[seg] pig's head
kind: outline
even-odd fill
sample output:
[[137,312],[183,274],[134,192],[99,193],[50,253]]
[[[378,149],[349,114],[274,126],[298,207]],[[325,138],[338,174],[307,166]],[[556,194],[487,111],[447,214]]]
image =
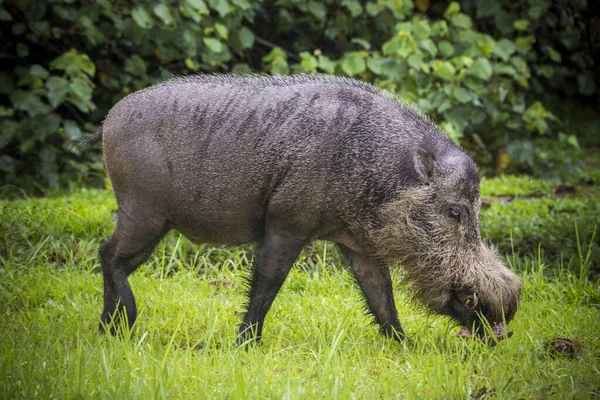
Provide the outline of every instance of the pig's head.
[[416,152],[412,161],[418,184],[402,191],[396,198],[383,206],[380,215],[379,226],[374,235],[375,245],[382,256],[392,263],[399,263],[404,267],[414,298],[435,312],[450,316],[464,327],[463,332],[474,328],[476,333],[483,337],[485,331],[481,316],[485,318],[498,337],[511,333],[503,325],[512,319],[517,308],[522,286],[517,276],[504,266],[496,249],[482,240],[480,233],[480,218],[479,175],[475,163],[462,151],[454,148],[436,159],[430,152],[422,150]]

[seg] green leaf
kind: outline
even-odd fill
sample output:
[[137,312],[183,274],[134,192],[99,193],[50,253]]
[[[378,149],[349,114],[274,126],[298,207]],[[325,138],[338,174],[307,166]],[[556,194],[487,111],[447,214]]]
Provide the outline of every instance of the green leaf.
[[95,22],[91,18],[86,15],[82,15],[79,19],[77,23],[78,27],[83,30],[83,33],[93,45],[98,45],[96,44],[104,43],[106,39],[104,35],[96,26]]
[[431,39],[428,39],[420,41],[420,47],[426,51],[434,58],[437,54],[437,48],[434,43]]
[[204,1],[202,0],[186,0],[184,1],[200,13],[205,15],[209,13],[208,9]]
[[487,59],[483,58],[478,58],[469,69],[469,73],[474,76],[482,80],[489,80],[492,75],[492,67],[490,63]]
[[[13,158],[7,155],[1,155],[0,158],[0,171],[4,171],[6,173],[12,176],[15,172],[15,168],[14,166],[15,162]],[[1,140],[0,138],[0,142],[1,144]]]
[[201,22],[202,18],[200,12],[186,2],[182,3],[180,3],[179,8],[180,13],[184,17],[191,18],[194,22],[199,23]]
[[125,72],[134,76],[140,77],[145,76],[147,71],[147,67],[145,62],[139,55],[135,54],[126,59],[124,64],[124,68]]
[[454,1],[452,2],[451,2],[444,13],[444,17],[448,19],[450,17],[460,12],[460,6],[458,2]]
[[497,63],[498,64],[494,64],[494,73],[497,74],[501,74],[511,76],[513,76],[513,78],[516,74],[516,72],[515,68],[509,65],[505,64]]
[[216,30],[218,35],[223,39],[227,39],[228,37],[228,30],[226,26],[220,23],[216,23],[215,26],[215,30]]
[[90,76],[95,75],[95,65],[86,54],[78,53],[76,49],[72,48],[72,49],[53,60],[50,64],[50,69],[64,70],[70,75],[78,75],[83,72]]
[[392,55],[397,52],[400,47],[400,43],[395,37],[390,40],[386,42],[382,45],[382,51],[384,55]]
[[151,27],[152,25],[152,20],[150,15],[143,6],[137,6],[132,12],[132,17],[137,25],[143,29],[147,29]]
[[410,22],[400,22],[395,25],[395,31],[398,32],[404,31],[413,33],[414,28],[414,24]]
[[463,133],[456,129],[452,123],[448,121],[445,121],[440,124],[440,127],[445,134],[451,139],[458,144],[458,140],[463,137]]
[[545,121],[545,119],[550,117],[550,113],[548,112],[540,101],[536,101],[529,106],[524,113],[522,118],[527,122],[527,127],[530,131],[535,130],[541,134],[545,134],[548,129],[548,125]]
[[251,8],[252,7],[252,3],[250,1],[246,0],[231,0],[233,4],[243,10],[247,10]]
[[66,21],[73,22],[77,20],[79,16],[79,12],[76,8],[70,7],[63,5],[57,5],[53,7],[53,12],[60,18]]
[[455,67],[449,62],[445,61],[441,61],[437,60],[432,66],[434,70],[435,75],[443,79],[448,80],[452,80],[456,71]]
[[496,26],[502,35],[506,37],[513,33],[514,29],[512,24],[513,20],[513,16],[505,10],[501,9],[494,15],[494,21]]
[[361,38],[352,38],[350,42],[355,43],[359,45],[365,49],[366,50],[370,50],[371,46],[369,42],[368,41]]
[[548,54],[552,61],[553,61],[556,63],[561,63],[562,59],[561,54],[552,47],[550,46],[546,46],[546,50],[548,53]]
[[408,57],[407,61],[408,65],[415,69],[420,71],[421,68],[423,63],[423,56],[420,54],[412,54],[412,55]]
[[335,69],[337,64],[328,57],[323,55],[319,55],[318,58],[318,64],[320,69],[327,72],[331,74],[335,73]]
[[365,71],[366,67],[366,63],[364,58],[358,57],[353,53],[345,56],[341,63],[341,67],[344,72],[349,76],[354,76],[360,74]]
[[267,55],[263,57],[263,62],[270,64],[269,68],[272,74],[281,75],[285,75],[289,73],[289,66],[287,62],[287,54],[279,47],[274,47]]
[[472,96],[468,91],[461,87],[457,86],[453,86],[452,94],[454,98],[460,102],[461,103],[466,103],[471,101],[473,97]]
[[72,96],[68,97],[68,101],[70,102],[82,111],[86,113],[95,109],[95,105],[91,101],[92,94],[93,90],[92,86],[85,80],[81,78],[74,78],[72,82],[69,85],[69,91]]
[[11,30],[11,31],[14,36],[18,36],[26,32],[27,28],[27,27],[25,24],[21,23],[16,23],[12,25]]
[[[3,117],[10,117],[14,116],[14,110],[11,108],[7,108],[3,106],[0,106],[0,118]],[[0,148],[2,147],[1,145]]]
[[373,17],[378,15],[383,9],[383,6],[380,4],[372,2],[368,2],[365,8],[368,14]]
[[169,7],[165,4],[163,3],[159,3],[153,7],[153,11],[155,15],[159,17],[165,25],[169,25],[173,24],[174,20]]
[[51,76],[46,82],[47,93],[46,95],[50,104],[54,108],[56,108],[63,103],[68,91],[68,81],[61,77],[55,76]]
[[525,54],[529,52],[535,42],[535,37],[532,35],[524,37],[518,37],[515,41],[516,45],[523,54]]
[[530,0],[531,7],[528,12],[528,15],[535,20],[539,20],[547,11],[551,3],[550,1],[540,0]]
[[489,17],[493,17],[497,13],[500,8],[501,10],[501,4],[496,0],[478,0],[476,3],[477,7],[476,18]]
[[204,38],[203,41],[206,46],[214,53],[219,53],[223,50],[223,46],[221,42],[217,39],[213,38]]
[[453,16],[451,21],[453,25],[457,27],[458,28],[467,29],[471,29],[473,25],[471,18],[466,14],[460,13]]
[[242,49],[248,49],[253,47],[255,39],[253,32],[249,29],[247,27],[243,26],[238,31],[238,36]]
[[199,69],[199,66],[196,62],[196,61],[189,57],[185,59],[185,64],[187,68],[191,70],[196,71]]
[[431,35],[431,28],[427,20],[418,20],[414,25],[414,34],[417,39],[426,39],[430,37]]
[[447,22],[444,20],[438,20],[437,22],[433,23],[432,28],[432,36],[437,37],[442,37],[440,38],[446,37],[449,35],[449,31]]
[[418,100],[418,106],[423,112],[428,113],[432,111],[433,110],[433,106],[431,102],[427,99],[426,98],[422,98]]
[[382,49],[384,55],[397,55],[402,58],[406,58],[409,54],[413,53],[416,48],[416,43],[410,32],[406,31],[399,31],[396,36],[391,39],[387,42],[383,44]]
[[595,81],[590,73],[581,73],[577,76],[577,80],[579,93],[585,96],[591,96],[596,93],[598,89],[596,85]]
[[49,76],[49,72],[43,67],[38,64],[32,65],[29,71],[29,74],[38,78],[45,79]]
[[17,90],[10,95],[10,99],[15,109],[18,110],[27,112],[30,117],[35,117],[35,116],[47,113],[51,110],[49,106],[41,101],[39,97],[30,91]]
[[28,56],[30,53],[28,46],[22,43],[17,43],[16,48],[16,52],[18,57],[24,58]]
[[439,50],[446,58],[450,57],[454,54],[455,50],[454,46],[448,41],[441,41],[438,45]]
[[81,137],[82,135],[81,129],[80,129],[78,124],[72,120],[66,119],[67,120],[63,120],[63,128],[67,138],[72,141],[77,139]]
[[230,6],[227,0],[210,0],[209,4],[211,8],[217,12],[221,18],[225,17],[226,15],[230,13]]
[[347,8],[350,12],[352,17],[355,18],[359,16],[363,13],[363,9],[362,6],[358,0],[342,0],[341,5]]
[[498,56],[504,61],[508,61],[509,57],[515,52],[516,48],[513,42],[505,38],[498,40],[492,50],[492,53]]
[[3,8],[1,8],[0,11],[0,21],[12,21],[13,19],[10,13],[9,13]]
[[19,129],[21,125],[13,120],[4,120],[0,122],[0,149],[5,148],[11,141],[15,137],[19,134]]
[[530,22],[526,19],[522,19],[513,22],[513,27],[518,30],[520,31],[524,31],[527,30],[528,27]]
[[369,70],[378,75],[382,75],[383,73],[383,64],[389,61],[391,59],[387,58],[383,58],[373,57],[374,58],[369,58],[367,61],[367,66]]
[[324,4],[320,2],[316,1],[309,1],[308,6],[308,8],[309,12],[317,18],[321,20],[325,18],[327,13],[327,10]]
[[248,64],[244,63],[236,63],[232,68],[232,72],[243,74],[248,74],[252,73],[252,71]]
[[577,137],[574,135],[568,135],[567,139],[567,143],[577,150],[581,150]]
[[318,67],[318,63],[317,59],[313,55],[308,52],[301,52],[299,55],[301,59],[301,65],[305,73],[306,72],[315,72]]
[[466,76],[463,81],[464,85],[473,91],[479,94],[482,89],[484,88],[485,84],[480,80],[472,76]]

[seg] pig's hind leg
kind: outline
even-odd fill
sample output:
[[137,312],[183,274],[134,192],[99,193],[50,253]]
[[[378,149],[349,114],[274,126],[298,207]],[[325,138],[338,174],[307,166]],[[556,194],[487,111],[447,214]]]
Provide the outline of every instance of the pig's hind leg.
[[130,328],[134,324],[137,314],[135,300],[127,279],[128,275],[137,269],[151,254],[154,248],[169,230],[166,221],[160,219],[155,216],[150,217],[144,212],[140,215],[133,214],[129,215],[120,209],[117,213],[117,226],[111,237],[99,249],[104,282],[104,309],[101,316],[100,330],[103,334],[107,328],[114,336],[125,318]]
[[366,300],[369,311],[374,317],[376,322],[380,325],[381,329],[387,336],[399,341],[404,338],[404,333],[397,316],[397,312],[394,301],[389,267],[373,260],[369,257],[365,255],[350,249],[344,245],[338,244],[342,252],[351,265],[353,274]]

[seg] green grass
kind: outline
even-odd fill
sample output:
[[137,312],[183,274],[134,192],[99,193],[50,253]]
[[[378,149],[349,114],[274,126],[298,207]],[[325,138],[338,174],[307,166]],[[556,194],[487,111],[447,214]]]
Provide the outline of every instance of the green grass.
[[481,222],[482,235],[496,244],[503,253],[510,254],[515,253],[522,256],[537,257],[540,252],[544,263],[561,264],[575,273],[579,270],[578,262],[580,250],[584,252],[590,251],[590,268],[593,275],[600,276],[600,186],[578,186],[571,189],[573,193],[555,195],[556,188],[551,183],[525,177],[501,176],[497,178],[482,180],[481,195],[488,208],[482,209]]
[[[361,297],[351,277],[341,265],[339,254],[332,245],[320,241],[305,251],[285,283],[266,319],[262,346],[244,351],[233,345],[245,298],[244,279],[249,273],[249,247],[226,248],[193,245],[179,235],[170,233],[147,262],[130,279],[140,309],[136,328],[121,338],[98,335],[98,322],[102,304],[102,280],[96,255],[99,243],[112,232],[115,204],[109,191],[79,191],[65,196],[0,202],[0,398],[293,398],[592,398],[600,396],[600,284],[587,273],[595,268],[592,237],[583,212],[579,230],[581,257],[560,257],[550,261],[544,257],[522,258],[517,252],[508,254],[507,261],[523,278],[525,289],[521,306],[511,326],[516,335],[492,347],[457,337],[457,328],[446,318],[428,315],[409,306],[399,288],[395,293],[401,320],[410,340],[400,345],[380,335],[364,312]],[[519,223],[525,237],[536,225],[519,222],[521,215],[533,215],[542,206],[499,202],[483,212],[484,236]],[[581,345],[581,357],[573,359],[547,352],[544,342],[559,336],[577,340]],[[542,181],[523,188],[518,181],[504,185],[513,191],[544,196],[520,201],[586,201],[586,197],[556,200]],[[493,189],[494,180],[483,183],[490,196],[505,195]],[[554,221],[558,216],[545,213],[542,217]],[[487,222],[504,225],[484,227]],[[400,272],[395,270],[394,279],[398,282]],[[567,239],[576,243],[574,234]]]

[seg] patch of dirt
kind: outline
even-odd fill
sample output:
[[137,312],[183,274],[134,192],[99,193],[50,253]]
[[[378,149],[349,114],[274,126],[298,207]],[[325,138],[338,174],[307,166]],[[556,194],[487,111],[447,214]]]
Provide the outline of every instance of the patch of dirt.
[[223,280],[214,280],[209,282],[210,285],[215,286],[219,289],[222,289],[233,288],[239,285],[237,283]]
[[581,347],[580,343],[576,340],[565,338],[555,338],[545,343],[545,347],[547,351],[554,355],[559,355],[567,357],[572,359],[579,358],[581,354]]
[[569,195],[573,195],[573,194],[577,193],[577,191],[576,187],[569,185],[560,185],[556,187],[555,192],[555,196],[559,198],[563,198]]

